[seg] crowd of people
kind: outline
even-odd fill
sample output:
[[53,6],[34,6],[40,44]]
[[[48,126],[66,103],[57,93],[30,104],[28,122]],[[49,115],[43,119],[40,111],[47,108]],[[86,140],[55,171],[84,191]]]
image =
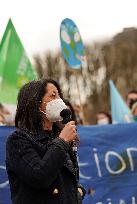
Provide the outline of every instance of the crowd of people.
[[[68,99],[64,99],[64,101],[68,108],[71,110],[72,114],[72,118],[76,123],[78,125],[82,125],[84,124],[83,115],[80,105],[73,104],[72,105]],[[129,108],[130,109],[134,119],[134,121],[137,121],[137,92],[136,90],[132,90],[128,92],[126,99],[126,103]],[[6,125],[8,126],[15,125],[14,117],[12,113],[1,103],[0,104],[0,125]],[[103,110],[97,113],[95,117],[96,125],[103,125],[112,124],[112,120],[111,113],[110,111],[107,112]]]
[[[137,92],[136,90],[132,90],[128,92],[126,99],[126,103],[129,108],[130,109],[133,116],[134,121],[137,121]],[[105,125],[112,124],[112,120],[111,111],[105,112],[107,111],[100,111],[96,114],[95,118],[96,116],[96,125]],[[82,112],[80,106],[76,105],[72,106],[71,104],[71,110],[73,111],[73,115],[75,115],[74,117],[77,122],[77,124],[83,125],[83,117]]]
[[[126,99],[126,103],[129,108],[130,109],[133,116],[134,121],[137,121],[137,92],[136,90],[132,90],[128,92]],[[96,118],[96,124],[101,125],[113,124],[112,123],[112,118],[110,113],[103,111],[101,111],[97,113]]]

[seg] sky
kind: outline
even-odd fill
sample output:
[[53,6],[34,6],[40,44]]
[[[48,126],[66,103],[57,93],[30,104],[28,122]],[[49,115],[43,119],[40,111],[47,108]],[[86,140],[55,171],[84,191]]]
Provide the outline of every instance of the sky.
[[0,39],[1,39],[8,21],[10,17],[11,18],[18,34],[30,58],[36,54],[44,53],[48,50],[57,51],[60,47],[59,31],[61,22],[64,18],[70,18],[75,22],[79,29],[84,43],[93,42],[104,38],[108,38],[113,37],[116,33],[121,32],[124,27],[137,27],[137,0],[21,0],[1,0],[0,5]]

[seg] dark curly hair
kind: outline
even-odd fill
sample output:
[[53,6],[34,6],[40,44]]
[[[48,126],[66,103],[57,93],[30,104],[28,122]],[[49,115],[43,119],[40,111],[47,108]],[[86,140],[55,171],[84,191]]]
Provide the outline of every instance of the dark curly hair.
[[18,128],[29,130],[30,132],[37,133],[38,131],[43,129],[43,118],[41,113],[39,110],[40,103],[42,100],[42,99],[46,92],[46,88],[48,83],[52,83],[57,89],[61,98],[63,98],[60,88],[57,82],[51,79],[40,79],[42,80],[32,81],[24,85],[20,90],[18,96],[18,101],[15,119],[15,126]]

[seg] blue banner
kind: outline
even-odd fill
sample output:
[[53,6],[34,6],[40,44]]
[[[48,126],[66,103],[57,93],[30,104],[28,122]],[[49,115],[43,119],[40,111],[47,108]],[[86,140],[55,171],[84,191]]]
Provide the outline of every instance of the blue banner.
[[137,204],[137,123],[132,123],[130,124],[113,125],[99,126],[79,127],[78,131],[81,139],[79,151],[80,178],[81,182],[86,188],[90,193],[85,197],[84,204]]
[[5,160],[5,156],[6,146],[5,147],[7,137],[10,133],[11,132],[14,130],[14,127],[12,127],[0,126],[0,204],[11,204],[10,197],[10,193],[9,184],[6,172]]
[[[80,181],[86,188],[88,192],[83,202],[85,204],[137,204],[137,126],[136,123],[129,124],[98,126],[78,126],[78,133],[81,140],[78,153],[79,157],[80,175]],[[5,144],[7,137],[14,128],[10,127],[0,127],[0,204],[11,204],[10,197],[8,181],[5,168]]]

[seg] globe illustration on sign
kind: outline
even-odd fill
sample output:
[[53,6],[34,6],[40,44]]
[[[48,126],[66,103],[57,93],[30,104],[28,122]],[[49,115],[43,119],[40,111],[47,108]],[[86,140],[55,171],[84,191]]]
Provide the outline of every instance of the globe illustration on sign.
[[84,67],[87,65],[86,60],[85,52],[82,40],[78,29],[74,22],[70,19],[67,18],[63,20],[60,27],[60,37],[62,53],[65,59],[71,68],[76,69],[80,69],[78,68]]

